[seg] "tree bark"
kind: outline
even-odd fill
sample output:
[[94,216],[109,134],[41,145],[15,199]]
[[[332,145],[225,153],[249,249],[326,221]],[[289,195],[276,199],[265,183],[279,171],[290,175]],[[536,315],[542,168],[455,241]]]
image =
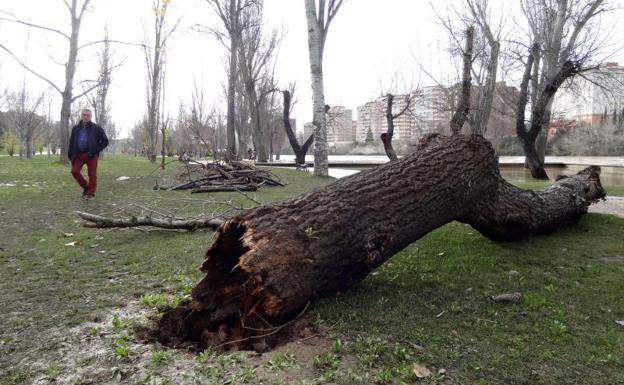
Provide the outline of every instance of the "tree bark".
[[68,151],[69,147],[70,129],[71,106],[73,101],[73,95],[74,79],[76,68],[78,53],[78,47],[79,33],[81,21],[81,17],[76,17],[77,11],[75,1],[72,4],[72,30],[69,42],[69,50],[68,59],[65,70],[65,87],[62,93],[62,98],[60,116],[60,123],[59,127],[60,133],[60,157],[59,159],[61,163],[69,163]]
[[288,200],[243,211],[218,228],[216,241],[209,249],[201,269],[206,275],[193,289],[191,307],[181,307],[165,314],[160,321],[159,336],[161,342],[176,345],[186,340],[199,341],[202,345],[220,348],[252,348],[258,342],[272,346],[281,342],[278,331],[304,311],[315,298],[332,295],[350,288],[399,251],[431,231],[453,220],[459,220],[469,224],[489,238],[507,240],[548,233],[575,222],[587,211],[587,205],[605,196],[600,184],[598,167],[591,167],[574,176],[563,178],[544,191],[536,192],[519,189],[506,182],[499,174],[497,160],[490,144],[480,136],[453,135],[449,137],[434,134],[423,138],[415,154],[339,180],[327,186]]
[[[388,92],[386,99],[386,110],[387,132],[381,134],[381,139],[384,146],[384,149],[390,161],[395,161],[399,159],[392,145],[392,141],[394,132],[394,120],[395,116],[393,116],[393,105],[394,95]],[[406,102],[407,103],[411,102],[408,99]]]
[[[315,0],[305,0],[305,4],[308,33],[308,47],[310,67],[313,105],[314,148],[314,174],[317,176],[328,176],[328,152],[326,124],[323,71],[322,66],[325,30],[323,24],[318,20]],[[318,10],[322,18],[322,10]]]
[[228,31],[230,39],[230,52],[228,76],[227,111],[226,131],[227,145],[226,160],[229,161],[237,160],[236,143],[235,112],[236,103],[235,102],[235,96],[236,88],[238,63],[237,63],[240,38],[239,12],[237,9],[237,2],[234,0],[230,0],[229,6],[230,24],[230,30]]
[[470,26],[466,31],[466,44],[463,55],[463,65],[462,84],[460,98],[457,109],[453,115],[450,124],[451,132],[458,135],[468,117],[470,110],[471,78],[471,71],[473,51],[474,31],[474,27]]
[[167,229],[177,229],[194,230],[202,228],[210,228],[215,229],[223,224],[223,220],[219,218],[210,218],[190,220],[170,219],[163,219],[146,216],[142,217],[120,218],[109,218],[90,213],[77,211],[76,214],[86,221],[82,226],[92,228],[123,228],[132,227],[149,226]]
[[282,91],[284,100],[283,111],[283,123],[290,144],[295,155],[295,162],[297,165],[301,165],[305,164],[305,157],[308,150],[314,140],[314,132],[310,135],[303,145],[299,145],[296,135],[293,130],[290,121],[291,93],[287,90]]

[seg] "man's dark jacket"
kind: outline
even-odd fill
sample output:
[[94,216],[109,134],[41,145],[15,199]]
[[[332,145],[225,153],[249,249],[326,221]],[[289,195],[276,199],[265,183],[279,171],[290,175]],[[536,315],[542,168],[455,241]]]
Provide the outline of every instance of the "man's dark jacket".
[[[95,155],[99,155],[99,152],[106,148],[109,143],[107,136],[102,128],[92,122],[84,123],[87,131],[88,143],[88,157],[91,158]],[[70,160],[73,161],[78,153],[78,133],[82,126],[82,122],[73,127],[70,138],[68,154]]]

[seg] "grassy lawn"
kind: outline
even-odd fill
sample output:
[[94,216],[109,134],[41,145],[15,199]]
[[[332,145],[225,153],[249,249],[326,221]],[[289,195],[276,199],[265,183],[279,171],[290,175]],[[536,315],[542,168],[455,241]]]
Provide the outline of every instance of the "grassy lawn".
[[[83,229],[73,212],[77,210],[111,214],[133,205],[136,211],[139,207],[175,211],[180,217],[230,209],[214,202],[229,201],[233,205],[249,207],[255,203],[240,194],[220,193],[207,195],[152,190],[161,173],[145,160],[115,155],[100,162],[100,184],[96,201],[84,202],[68,168],[45,156],[26,161],[0,156],[0,260],[3,267],[0,271],[0,384],[45,383],[96,384],[105,383],[176,383],[357,384],[414,383],[413,365],[419,362],[434,373],[420,384],[624,384],[624,327],[615,322],[624,319],[624,219],[589,213],[579,224],[552,235],[513,243],[491,242],[466,225],[451,223],[433,232],[402,251],[350,291],[316,303],[309,317],[329,329],[330,343],[310,356],[293,354],[287,346],[272,353],[259,365],[251,354],[216,354],[209,352],[196,357],[185,352],[142,346],[133,333],[132,314],[171,304],[181,299],[200,276],[198,268],[213,235],[211,231],[188,233],[155,231]],[[273,202],[332,181],[291,170],[278,169],[274,172],[289,183],[286,188],[265,188],[252,195],[259,202]],[[504,305],[490,301],[490,296],[509,291],[521,291],[526,299],[519,305]],[[83,352],[90,346],[104,346],[103,350],[87,357]],[[93,368],[91,373],[70,376],[79,367]],[[624,188],[607,188],[608,193],[624,195]],[[179,171],[173,162],[163,174]],[[90,325],[86,335],[75,332],[85,325]],[[118,176],[129,176],[129,180],[117,181]],[[539,188],[539,183],[523,186]]]

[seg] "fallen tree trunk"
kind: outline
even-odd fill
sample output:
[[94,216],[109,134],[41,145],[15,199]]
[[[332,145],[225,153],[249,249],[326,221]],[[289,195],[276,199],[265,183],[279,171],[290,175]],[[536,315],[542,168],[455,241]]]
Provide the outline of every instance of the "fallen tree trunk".
[[209,228],[216,229],[225,222],[219,218],[209,218],[182,220],[183,219],[163,219],[146,216],[138,217],[134,216],[129,218],[109,218],[89,213],[77,211],[76,214],[86,221],[82,226],[93,228],[122,228],[146,226],[156,227],[166,229],[177,229],[194,230],[202,228]]
[[202,345],[224,348],[249,348],[279,344],[278,331],[314,299],[348,289],[403,248],[436,228],[456,219],[468,223],[489,238],[507,240],[550,232],[576,221],[586,212],[589,204],[605,196],[599,178],[599,167],[591,167],[574,176],[561,179],[544,191],[536,192],[518,189],[501,178],[492,146],[483,137],[455,135],[451,137],[432,135],[422,140],[415,154],[337,181],[327,186],[288,200],[243,211],[219,227],[216,241],[209,249],[201,269],[206,275],[193,289],[191,307],[173,309],[160,320],[159,337],[161,342],[174,345],[186,340],[199,341]]

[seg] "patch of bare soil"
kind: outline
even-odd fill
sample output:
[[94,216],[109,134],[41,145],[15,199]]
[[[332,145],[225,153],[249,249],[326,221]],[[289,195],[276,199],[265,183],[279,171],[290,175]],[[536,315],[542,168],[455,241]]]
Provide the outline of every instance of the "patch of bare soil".
[[[292,341],[270,352],[262,354],[250,351],[221,353],[211,352],[201,354],[181,349],[169,349],[146,337],[158,316],[157,311],[133,302],[123,308],[114,310],[104,319],[97,322],[88,322],[69,329],[58,328],[41,335],[41,343],[53,343],[56,348],[44,357],[28,357],[21,363],[40,375],[33,379],[32,384],[40,385],[73,384],[189,384],[208,383],[271,384],[275,383],[292,384],[304,379],[310,381],[322,375],[322,371],[314,367],[314,358],[321,353],[332,351],[333,342],[324,329],[308,330],[308,335]],[[356,367],[359,363],[355,357],[343,355],[338,368],[343,369]]]

